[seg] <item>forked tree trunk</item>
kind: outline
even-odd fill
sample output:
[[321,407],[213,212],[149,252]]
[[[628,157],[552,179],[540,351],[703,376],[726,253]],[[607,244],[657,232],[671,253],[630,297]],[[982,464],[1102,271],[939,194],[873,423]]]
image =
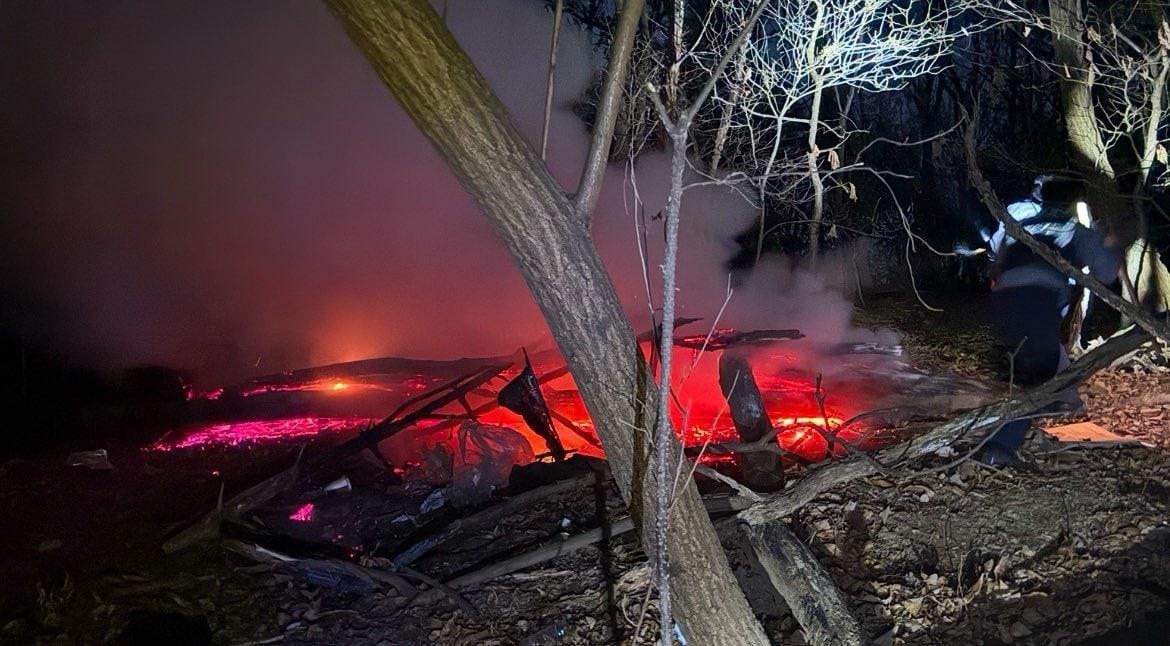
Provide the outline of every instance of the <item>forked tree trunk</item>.
[[[1126,251],[1126,270],[1134,284],[1137,302],[1157,313],[1170,312],[1170,272],[1161,260],[1155,247],[1149,243],[1149,208],[1139,195],[1135,195],[1133,202],[1139,221],[1139,240]],[[1152,169],[1155,163],[1159,141],[1159,127],[1167,110],[1164,99],[1170,78],[1170,49],[1166,49],[1159,58],[1157,73],[1151,81],[1148,116],[1144,129],[1138,175],[1138,193],[1148,188]]]
[[[649,443],[656,393],[612,283],[601,262],[586,226],[545,166],[517,132],[500,102],[425,0],[328,0],[329,5],[410,117],[429,138],[466,189],[475,198],[518,265],[565,358],[603,442],[613,473],[635,517],[646,545],[651,524],[640,522],[655,489]],[[675,605],[690,644],[763,644],[768,642],[730,571],[726,558],[691,479],[680,486],[670,525],[670,556]],[[671,460],[677,460],[681,448],[674,442]]]
[[[1054,62],[1058,71],[1068,139],[1072,149],[1074,167],[1085,175],[1089,189],[1087,200],[1096,218],[1102,218],[1109,233],[1127,245],[1126,260],[1123,268],[1136,290],[1133,301],[1159,311],[1165,311],[1167,301],[1170,297],[1170,273],[1150,245],[1146,243],[1147,229],[1139,213],[1135,213],[1134,204],[1122,196],[1116,185],[1116,173],[1108,158],[1106,146],[1100,131],[1093,101],[1093,68],[1084,47],[1084,26],[1080,0],[1050,0],[1049,7],[1054,48]],[[1150,106],[1153,123],[1160,121],[1162,107],[1159,94],[1155,91],[1154,104]],[[1143,142],[1149,149],[1142,152],[1143,172],[1149,172],[1144,163],[1147,156],[1152,156],[1156,140],[1146,136]]]

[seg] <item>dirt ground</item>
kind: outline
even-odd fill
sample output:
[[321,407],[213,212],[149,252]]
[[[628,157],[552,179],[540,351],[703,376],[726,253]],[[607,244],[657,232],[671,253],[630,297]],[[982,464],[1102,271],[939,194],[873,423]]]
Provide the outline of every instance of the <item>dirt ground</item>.
[[[459,611],[445,596],[411,604],[395,590],[313,583],[303,569],[255,564],[211,542],[168,556],[160,548],[165,533],[211,508],[225,476],[229,492],[290,462],[292,446],[160,456],[128,446],[109,448],[114,472],[67,468],[62,455],[44,455],[0,463],[0,531],[6,547],[0,566],[0,643],[97,643],[116,640],[129,626],[207,634],[215,644],[568,644],[625,643],[654,631],[645,558],[630,532],[460,591],[477,612]],[[1170,397],[1170,373],[1141,364],[1098,374],[1083,389],[1090,420],[1148,444],[1088,450],[1034,441],[1025,453],[1032,470],[999,471],[967,465],[898,483],[876,476],[830,490],[796,514],[790,524],[812,547],[844,590],[870,637],[878,643],[1167,644],[1170,567]],[[391,552],[456,515],[448,504],[424,514],[418,509],[433,492],[428,487],[391,485],[373,465],[355,462],[339,466],[354,481],[354,494],[316,499],[312,529],[290,522],[309,494],[303,487],[271,502],[251,531],[302,534],[301,539],[326,538],[349,556]],[[570,537],[626,514],[611,482],[562,493],[464,534],[414,564],[415,569],[447,581],[487,563]],[[892,300],[859,314],[861,324],[899,329],[916,367],[990,379],[996,358],[986,332],[972,322],[976,305],[953,305],[939,315]],[[792,619],[750,571],[743,551],[729,532],[728,550],[759,615],[776,643],[804,643]],[[187,643],[174,636],[154,643]]]

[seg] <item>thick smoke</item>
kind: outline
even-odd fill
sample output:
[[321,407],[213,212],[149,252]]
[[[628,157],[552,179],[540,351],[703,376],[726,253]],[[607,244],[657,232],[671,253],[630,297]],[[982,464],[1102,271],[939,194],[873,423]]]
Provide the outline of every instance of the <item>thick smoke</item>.
[[[546,339],[547,330],[516,268],[482,216],[321,3],[81,3],[5,3],[0,9],[0,113],[6,132],[0,272],[10,330],[112,367],[151,362],[180,366],[217,379],[380,355],[441,358],[502,353]],[[540,3],[527,0],[450,0],[449,24],[531,143],[538,143],[551,18]],[[755,216],[744,197],[724,189],[702,188],[686,192],[679,315],[713,318],[725,297],[730,238]],[[846,338],[851,305],[821,280],[778,262],[756,272],[731,300],[723,321],[744,327],[800,327],[824,344]],[[609,172],[593,229],[635,326],[644,330],[649,320],[629,182],[620,167]],[[569,107],[588,85],[596,63],[587,34],[569,26],[562,34],[550,155],[552,171],[569,191],[574,188],[587,144],[587,131]],[[664,152],[642,158],[634,174],[648,217],[662,209],[668,169]],[[650,221],[647,235],[652,294],[659,301],[661,221]]]

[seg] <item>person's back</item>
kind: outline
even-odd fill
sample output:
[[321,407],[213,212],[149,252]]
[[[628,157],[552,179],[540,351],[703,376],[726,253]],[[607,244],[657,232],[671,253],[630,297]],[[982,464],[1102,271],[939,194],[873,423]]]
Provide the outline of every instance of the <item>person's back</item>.
[[[1073,205],[1045,204],[1037,214],[1020,222],[1021,226],[1036,239],[1057,252],[1074,266],[1104,282],[1109,282],[1120,267],[1121,255],[1107,246],[1101,233],[1077,222]],[[1046,288],[1056,292],[1062,308],[1068,304],[1072,291],[1070,278],[1026,245],[1014,239],[1007,239],[997,257],[994,289],[999,290],[1030,286]]]
[[[1016,385],[1031,386],[1051,379],[1068,361],[1060,333],[1062,319],[1072,297],[1072,280],[1022,242],[998,232],[990,307],[992,323],[1006,352],[1010,355],[1011,379]],[[1044,178],[1037,197],[1041,198],[1035,213],[1017,221],[1027,232],[1075,266],[1104,282],[1109,282],[1120,268],[1121,254],[1108,246],[1100,233],[1077,221],[1077,209],[1083,187],[1075,181]],[[1010,464],[1031,425],[1029,418],[1006,423],[985,445],[980,460],[990,464]],[[1074,408],[1081,404],[1073,388],[1064,397],[1063,406]]]

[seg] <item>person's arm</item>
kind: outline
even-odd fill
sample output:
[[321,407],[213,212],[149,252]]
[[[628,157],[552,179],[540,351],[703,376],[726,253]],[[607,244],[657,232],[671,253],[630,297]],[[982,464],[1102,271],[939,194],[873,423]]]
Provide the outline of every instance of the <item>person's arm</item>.
[[[1030,200],[1025,200],[1008,204],[1006,208],[1009,215],[1017,222],[1021,222],[1038,214],[1041,209],[1040,205]],[[993,259],[1001,252],[1008,239],[1006,229],[1002,223],[997,223],[997,228],[988,241],[989,255]]]
[[1003,250],[1006,239],[1006,230],[1002,223],[998,223],[997,227],[988,240],[989,257],[994,261]]

